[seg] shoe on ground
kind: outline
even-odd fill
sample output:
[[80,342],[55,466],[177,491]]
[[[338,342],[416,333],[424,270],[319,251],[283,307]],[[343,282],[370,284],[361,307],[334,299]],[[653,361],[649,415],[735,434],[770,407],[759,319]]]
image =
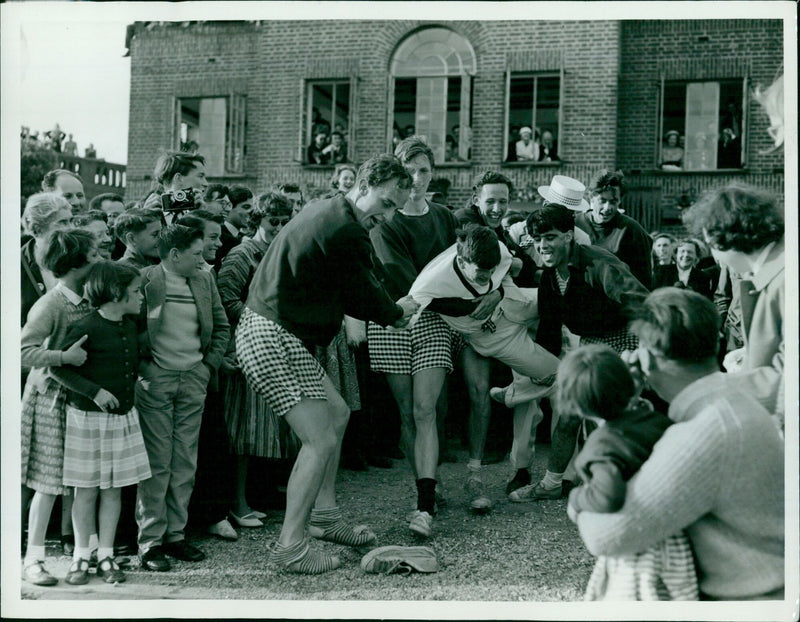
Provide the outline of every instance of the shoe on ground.
[[175,542],[165,543],[162,546],[164,553],[178,560],[190,562],[198,562],[203,560],[206,556],[204,552],[198,548],[191,545],[184,540],[180,540]]
[[427,538],[431,536],[432,532],[433,520],[432,516],[428,512],[416,510],[413,515],[409,523],[409,529],[416,535]]
[[360,564],[362,569],[367,573],[386,574],[408,574],[415,572],[430,573],[438,571],[438,563],[434,551],[430,547],[418,546],[411,547],[399,546],[384,546],[372,550],[363,557]]
[[27,565],[23,569],[22,578],[27,582],[39,586],[52,586],[57,584],[58,580],[49,573],[44,567],[44,563],[41,561],[36,561]]
[[506,485],[506,494],[509,495],[514,491],[530,484],[531,482],[531,475],[527,469],[518,469],[514,476]]
[[208,527],[207,532],[208,533],[217,537],[223,540],[232,541],[238,540],[238,534],[227,519],[224,519]]
[[262,519],[266,518],[267,514],[263,512],[257,510],[251,509],[250,515],[251,514],[258,519]]
[[489,392],[490,398],[495,401],[504,405],[507,403],[505,401],[507,389],[506,387],[492,387]]
[[171,565],[169,561],[166,557],[162,546],[157,545],[150,548],[144,553],[140,555],[141,567],[147,570],[159,572],[165,572],[171,570]]
[[246,514],[239,516],[230,510],[229,514],[231,518],[239,527],[250,528],[256,528],[263,527],[264,523],[257,517],[256,517],[252,511]]
[[110,584],[117,583],[121,583],[126,581],[126,576],[117,563],[111,557],[106,557],[98,562],[96,574],[100,578],[105,582]]
[[65,578],[66,583],[73,585],[85,585],[89,580],[89,561],[84,559],[76,559],[71,565]]
[[479,475],[473,474],[468,477],[465,488],[470,500],[469,505],[472,510],[479,513],[488,512],[492,506],[492,502],[485,492],[485,487]]
[[541,483],[525,485],[513,491],[508,496],[511,501],[517,503],[538,501],[543,500],[557,500],[561,498],[562,494],[562,486],[551,489],[544,488]]

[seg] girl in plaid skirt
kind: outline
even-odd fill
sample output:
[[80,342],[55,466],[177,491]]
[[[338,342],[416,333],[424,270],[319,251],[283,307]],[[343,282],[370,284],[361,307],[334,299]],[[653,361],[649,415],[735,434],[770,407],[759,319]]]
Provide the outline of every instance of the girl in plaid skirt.
[[99,540],[97,576],[109,583],[125,581],[125,576],[114,561],[113,549],[121,502],[121,488],[149,478],[151,474],[134,401],[134,389],[138,373],[137,327],[128,315],[139,314],[143,298],[140,290],[142,281],[137,269],[108,261],[103,261],[93,266],[86,280],[85,295],[96,310],[72,326],[57,346],[65,346],[82,338],[87,355],[86,362],[80,366],[67,365],[53,370],[53,376],[68,389],[67,397],[63,479],[64,486],[74,486],[73,521],[76,538],[74,559],[66,578],[67,583],[78,585],[88,582],[89,556],[89,535],[95,531],[95,516],[99,492]]
[[37,585],[50,586],[58,582],[44,568],[46,529],[56,497],[67,493],[62,481],[63,471],[65,390],[49,375],[49,371],[65,364],[82,365],[86,358],[81,338],[64,350],[56,349],[55,342],[61,339],[74,323],[91,312],[91,306],[81,295],[87,273],[97,258],[97,244],[91,233],[74,229],[56,230],[37,251],[37,262],[57,278],[58,283],[32,306],[21,335],[21,365],[32,368],[23,394],[21,414],[21,483],[34,491],[29,513],[27,547],[24,560],[23,579]]

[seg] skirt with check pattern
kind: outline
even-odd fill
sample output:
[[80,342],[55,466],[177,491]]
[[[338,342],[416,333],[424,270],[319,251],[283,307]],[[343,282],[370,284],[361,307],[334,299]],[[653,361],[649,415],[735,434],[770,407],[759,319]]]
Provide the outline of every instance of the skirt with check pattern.
[[98,411],[84,411],[67,404],[64,453],[63,482],[65,486],[106,489],[122,487],[138,483],[151,477],[149,462],[141,431],[138,412],[135,407],[124,414],[110,414]]
[[424,369],[443,368],[449,372],[453,370],[453,349],[454,341],[461,337],[451,329],[438,314],[431,312],[423,312],[412,328],[405,330],[396,330],[385,328],[371,322],[367,325],[368,345],[371,369],[376,372],[407,375],[412,375]]
[[319,363],[298,338],[273,321],[245,308],[241,316],[236,332],[236,350],[239,363],[251,388],[264,396],[276,415],[283,416],[304,398],[326,400],[326,395],[322,382],[325,372]]
[[595,344],[604,344],[609,346],[617,352],[621,353],[626,350],[636,350],[638,347],[638,339],[634,334],[630,333],[626,326],[622,328],[614,331],[610,331],[600,336],[592,337],[580,337],[580,345]]

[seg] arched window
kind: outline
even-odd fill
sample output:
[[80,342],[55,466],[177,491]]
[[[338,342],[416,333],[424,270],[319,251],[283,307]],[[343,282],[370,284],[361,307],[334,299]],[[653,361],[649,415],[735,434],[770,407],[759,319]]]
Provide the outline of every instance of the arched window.
[[414,133],[424,138],[433,151],[436,163],[466,161],[470,159],[472,78],[476,72],[476,57],[469,41],[454,31],[441,27],[431,27],[414,32],[402,41],[392,57],[390,69],[393,87],[392,143],[396,143],[403,138]]

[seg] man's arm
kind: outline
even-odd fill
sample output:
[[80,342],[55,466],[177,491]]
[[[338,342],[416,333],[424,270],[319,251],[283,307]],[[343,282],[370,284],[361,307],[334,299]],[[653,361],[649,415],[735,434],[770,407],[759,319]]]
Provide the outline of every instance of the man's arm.
[[370,232],[370,237],[376,256],[384,268],[386,281],[392,285],[388,288],[399,297],[407,294],[417,275],[417,271],[413,263],[409,249],[402,237],[391,227],[384,223],[373,228]]

